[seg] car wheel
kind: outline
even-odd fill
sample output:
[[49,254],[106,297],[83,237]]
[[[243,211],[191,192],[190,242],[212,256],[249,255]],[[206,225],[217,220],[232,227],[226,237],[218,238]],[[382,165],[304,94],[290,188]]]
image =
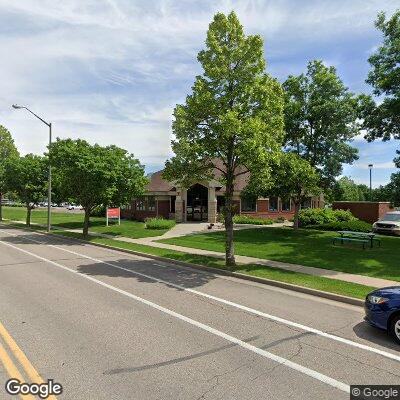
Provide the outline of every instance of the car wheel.
[[400,315],[396,315],[391,321],[390,328],[390,333],[399,344],[400,344]]

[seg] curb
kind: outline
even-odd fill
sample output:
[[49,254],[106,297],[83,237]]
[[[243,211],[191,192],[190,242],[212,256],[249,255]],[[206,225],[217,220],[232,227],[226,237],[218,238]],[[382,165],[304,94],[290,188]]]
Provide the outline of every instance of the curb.
[[265,278],[257,277],[236,272],[229,271],[206,266],[197,264],[188,263],[168,258],[153,255],[132,250],[125,249],[97,243],[93,243],[82,240],[82,242],[91,244],[100,247],[120,251],[124,253],[136,255],[156,260],[156,261],[167,262],[171,264],[175,264],[187,268],[191,268],[212,273],[216,275],[227,276],[263,284],[282,288],[302,293],[320,297],[330,300],[337,301],[348,304],[363,307],[364,305],[364,300],[359,299],[319,290],[300,286],[284,282],[272,280]]
[[[348,304],[361,307],[364,307],[364,300],[359,299],[319,290],[296,285],[284,282],[263,278],[257,277],[236,272],[229,271],[207,266],[185,262],[164,257],[154,255],[133,250],[125,249],[99,243],[94,243],[81,239],[64,236],[63,237],[73,241],[79,242],[106,249],[119,251],[120,252],[144,257],[158,261],[174,264],[187,268],[195,269],[212,273],[216,275],[227,276],[237,278],[242,280],[254,282],[277,287],[302,293]],[[63,236],[52,233],[37,231],[39,233],[46,235],[50,235],[58,237]],[[26,228],[21,228],[24,230],[30,230]],[[31,231],[35,229],[30,229]]]

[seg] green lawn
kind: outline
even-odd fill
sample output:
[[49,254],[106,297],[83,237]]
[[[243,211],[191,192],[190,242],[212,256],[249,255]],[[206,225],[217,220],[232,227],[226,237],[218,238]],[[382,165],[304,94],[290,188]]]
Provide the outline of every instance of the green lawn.
[[[161,235],[168,230],[145,229],[145,223],[141,222],[128,220],[122,220],[120,226],[117,224],[113,224],[107,227],[106,224],[106,219],[103,217],[91,217],[89,231],[103,233],[116,236],[120,235],[132,238],[152,237]],[[82,228],[83,224],[83,213],[69,212],[58,212],[52,211],[52,225],[59,228],[78,229]],[[19,207],[3,207],[3,218],[18,221],[25,221],[26,217],[26,209]],[[34,209],[32,212],[32,223],[43,224],[44,226],[47,222],[47,210],[43,209]]]
[[[235,271],[240,273],[292,284],[347,296],[362,299],[375,288],[368,286],[346,282],[328,278],[313,276],[301,273],[258,265],[238,265]],[[158,256],[174,260],[221,269],[226,269],[225,264],[223,259],[186,253],[178,251],[158,248],[150,246],[133,243],[129,243],[113,239],[103,238],[91,236],[88,241],[105,245],[114,248],[124,249]],[[58,230],[53,232],[55,234],[83,240],[82,234],[74,232]],[[36,226],[31,229],[35,230],[42,230],[45,228]]]
[[[267,228],[250,229],[235,231],[235,254],[243,255],[334,270],[400,281],[400,238],[394,237],[381,237],[383,247],[363,250],[359,245],[354,244],[350,246],[333,246],[331,242],[332,237],[337,236],[336,232],[329,232],[301,229],[296,232],[291,228]],[[163,242],[188,247],[224,252],[224,232],[215,232],[214,233],[193,235],[170,239],[160,240]]]
[[[314,276],[285,270],[258,265],[238,265],[235,271],[240,273],[292,284],[351,297],[362,299],[375,288],[368,286],[327,278]],[[219,269],[226,269],[224,260],[210,257],[186,253],[173,250],[163,249],[141,244],[129,243],[111,239],[95,237],[90,237],[89,241],[91,242],[104,244],[111,247],[125,249],[154,255],[184,262],[207,266]],[[58,231],[54,233],[66,236],[82,239],[82,235],[75,233]]]

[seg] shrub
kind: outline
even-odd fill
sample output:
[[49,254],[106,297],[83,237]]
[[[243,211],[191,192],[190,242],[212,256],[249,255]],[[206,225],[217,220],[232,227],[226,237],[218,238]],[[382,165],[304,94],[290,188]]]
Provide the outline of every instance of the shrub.
[[285,222],[285,218],[283,217],[279,217],[277,218],[276,218],[275,222],[279,222],[277,223],[281,222]]
[[233,222],[236,224],[244,224],[263,225],[269,225],[273,223],[274,223],[274,221],[270,219],[260,218],[256,218],[244,215],[235,215],[233,218]]
[[355,220],[345,221],[338,221],[320,224],[318,225],[311,225],[307,226],[307,229],[312,229],[332,231],[340,231],[340,230],[360,232],[372,232],[372,225],[366,222],[356,219]]
[[305,227],[311,225],[316,225],[327,224],[336,222],[340,222],[353,221],[358,220],[347,210],[340,210],[324,209],[319,208],[315,209],[306,209],[300,210],[299,215],[299,226]]
[[173,220],[167,220],[160,217],[155,217],[157,218],[147,218],[145,221],[145,225],[146,229],[169,229],[175,226],[176,222]]

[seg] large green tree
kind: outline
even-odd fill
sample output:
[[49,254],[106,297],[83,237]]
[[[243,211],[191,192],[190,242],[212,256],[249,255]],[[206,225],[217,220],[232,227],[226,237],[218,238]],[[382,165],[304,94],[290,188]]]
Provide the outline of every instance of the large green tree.
[[2,213],[2,203],[3,195],[7,189],[5,185],[6,184],[5,175],[5,166],[8,161],[13,158],[17,158],[19,155],[18,151],[14,143],[14,141],[10,133],[4,126],[0,125],[0,222],[3,218]]
[[290,76],[283,84],[285,95],[285,147],[289,150],[296,153],[308,161],[321,175],[324,188],[331,186],[335,179],[342,171],[342,164],[346,163],[350,164],[358,158],[356,149],[348,143],[360,132],[360,125],[357,120],[358,114],[358,98],[349,91],[338,76],[334,67],[325,66],[322,61],[315,60],[308,63],[307,72],[296,76]]
[[49,153],[55,176],[56,190],[60,198],[69,199],[82,206],[85,212],[83,231],[83,236],[87,238],[91,213],[95,207],[102,205],[107,206],[120,206],[126,204],[134,197],[143,193],[147,180],[144,174],[144,168],[134,156],[125,150],[115,146],[104,147],[97,144],[92,145],[83,140],[58,139],[51,144]]
[[360,184],[355,183],[350,177],[344,176],[338,180],[338,186],[336,191],[334,201],[364,201],[369,200],[370,195],[369,194],[369,189],[366,185]]
[[291,201],[294,207],[294,228],[298,229],[298,216],[301,205],[307,197],[319,195],[321,192],[321,178],[316,169],[306,160],[294,153],[283,153],[272,164],[272,179],[267,179],[261,174],[255,174],[251,176],[250,181],[244,192],[244,195],[251,198],[274,196],[278,196]]
[[371,141],[381,137],[385,141],[391,138],[400,139],[400,9],[389,18],[383,13],[379,13],[374,25],[383,33],[383,42],[372,55],[368,58],[371,68],[366,82],[370,84],[373,88],[373,94],[381,97],[377,103],[369,96],[364,96],[364,108],[363,112],[364,126],[367,130],[366,140]]
[[385,191],[390,199],[388,199],[394,206],[399,207],[400,205],[400,172],[396,172],[396,173],[391,174],[391,179],[389,183],[385,186]]
[[47,173],[48,165],[48,161],[45,157],[31,154],[28,154],[22,157],[15,157],[9,160],[5,165],[6,187],[17,194],[19,198],[25,205],[27,210],[26,225],[30,227],[31,221],[31,211],[34,207],[34,204],[39,202],[46,196],[48,177]]
[[[227,16],[221,13],[215,15],[207,33],[206,48],[198,53],[198,59],[204,72],[195,79],[191,94],[187,96],[185,103],[176,106],[174,113],[173,132],[175,136],[172,145],[175,156],[167,162],[164,175],[167,179],[176,181],[186,187],[197,180],[204,179],[220,179],[225,191],[226,265],[232,268],[235,264],[233,237],[233,194],[235,181],[238,176],[250,172],[268,174],[268,163],[280,151],[283,134],[283,98],[280,84],[265,73],[265,60],[263,54],[263,41],[259,35],[246,36],[236,15],[233,11]],[[216,169],[221,177],[215,176]]]

